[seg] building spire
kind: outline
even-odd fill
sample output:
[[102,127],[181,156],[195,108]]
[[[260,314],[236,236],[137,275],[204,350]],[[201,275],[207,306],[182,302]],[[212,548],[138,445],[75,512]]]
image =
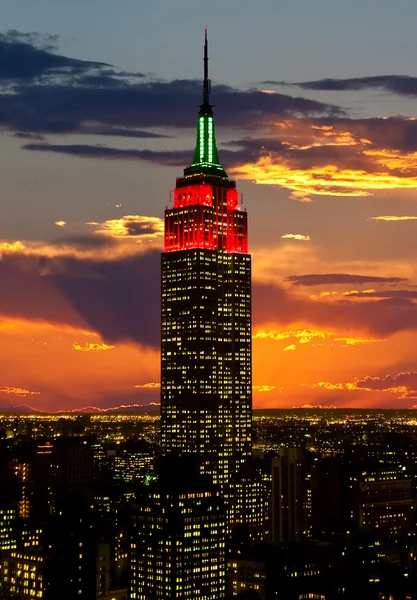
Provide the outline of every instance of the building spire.
[[205,28],[204,57],[203,103],[200,106],[197,129],[197,141],[191,166],[185,169],[184,174],[188,175],[200,173],[207,173],[223,177],[228,177],[220,163],[216,144],[215,133],[215,127],[213,113],[213,108],[210,103],[211,83],[208,73],[208,46],[207,25]]
[[208,32],[208,28],[209,27],[205,26],[205,33],[204,56],[204,70],[203,93],[203,105],[209,105],[209,98],[211,90],[211,83],[208,74],[208,38],[207,34]]

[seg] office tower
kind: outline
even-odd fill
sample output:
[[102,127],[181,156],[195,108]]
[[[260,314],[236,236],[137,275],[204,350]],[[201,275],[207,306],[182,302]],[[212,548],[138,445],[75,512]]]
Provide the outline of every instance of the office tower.
[[113,476],[115,482],[122,481],[126,483],[139,482],[144,482],[147,476],[152,475],[154,458],[152,451],[148,444],[140,440],[130,440],[119,445],[114,458]]
[[305,458],[301,448],[281,448],[278,456],[272,460],[272,541],[277,542],[295,541],[307,536],[307,478]]
[[18,543],[17,548],[2,553],[0,564],[0,590],[8,598],[41,598],[45,600],[73,600],[77,597],[81,600],[89,600],[95,597],[96,581],[97,531],[87,513],[77,510],[72,503],[58,516],[48,516],[39,535],[35,530],[32,536],[29,531]]
[[0,553],[5,550],[16,549],[16,509],[12,506],[2,506],[0,503]]
[[237,550],[240,544],[252,543],[270,539],[271,511],[271,486],[270,465],[268,460],[251,458],[241,470],[233,485],[233,502],[229,508],[229,522],[233,523],[234,533],[231,545]]
[[412,526],[411,516],[412,506],[412,480],[402,469],[400,465],[378,465],[373,467],[365,464],[360,471],[352,474],[349,482],[350,510],[351,521],[353,526],[368,531],[375,531],[382,536],[386,535],[395,536],[409,532]]
[[197,141],[192,163],[177,180],[173,196],[173,206],[165,211],[165,238],[162,259],[162,312],[161,419],[163,456],[175,451],[198,456],[201,472],[209,475],[215,484],[219,484],[226,501],[228,484],[251,452],[251,260],[248,254],[247,231],[247,213],[241,209],[235,181],[230,180],[219,159],[216,143],[213,110],[210,100],[210,82],[208,74],[207,31],[205,33],[203,101],[198,116]]
[[16,504],[18,517],[24,519],[33,519],[40,521],[50,514],[52,497],[51,490],[51,471],[53,447],[50,441],[21,439],[17,438],[13,444],[9,461],[9,468],[15,479],[17,491]]
[[342,457],[338,456],[324,456],[314,458],[311,470],[311,516],[309,520],[311,527],[311,535],[315,539],[327,536],[335,533],[350,530],[345,517],[346,493],[345,479],[348,478],[344,472],[344,463]]
[[61,501],[66,502],[68,498],[73,498],[81,502],[86,506],[91,506],[93,497],[92,488],[93,470],[93,452],[91,444],[91,437],[60,437],[53,441],[53,479],[54,501],[58,506]]
[[133,600],[151,600],[181,598],[192,600],[218,600],[224,598],[226,591],[226,552],[225,548],[226,524],[224,507],[218,491],[198,473],[198,467],[184,458],[178,459],[169,456],[163,462],[159,471],[158,481],[152,483],[139,501],[133,519],[133,534],[131,538],[130,561],[131,580],[129,597]]

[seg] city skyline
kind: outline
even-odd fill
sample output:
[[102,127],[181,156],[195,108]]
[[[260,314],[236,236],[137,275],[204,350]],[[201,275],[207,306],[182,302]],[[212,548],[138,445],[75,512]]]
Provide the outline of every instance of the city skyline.
[[[156,405],[159,401],[159,262],[163,244],[163,211],[178,171],[190,164],[193,154],[196,105],[200,103],[201,25],[185,28],[180,43],[174,39],[181,29],[174,23],[166,43],[165,64],[154,56],[137,58],[116,35],[110,50],[96,35],[88,42],[83,26],[73,32],[81,40],[72,43],[52,15],[39,34],[5,30],[0,39],[0,111],[3,176],[0,186],[0,362],[0,408],[24,404],[45,410],[132,405]],[[210,59],[220,160],[243,194],[250,216],[249,251],[253,258],[253,408],[306,406],[367,407],[411,407],[417,404],[417,380],[415,332],[417,325],[416,228],[417,148],[414,140],[417,127],[413,99],[417,93],[417,75],[399,50],[377,70],[370,42],[367,55],[361,26],[352,30],[365,57],[362,64],[348,63],[339,52],[321,68],[302,66],[297,54],[274,65],[259,49],[253,51],[253,63],[243,70],[239,53],[228,48],[222,25],[209,22],[212,51]],[[234,37],[246,54],[252,43],[234,29]],[[18,26],[10,2],[10,29]],[[183,51],[184,64],[174,62]],[[320,55],[318,41],[312,54]]]

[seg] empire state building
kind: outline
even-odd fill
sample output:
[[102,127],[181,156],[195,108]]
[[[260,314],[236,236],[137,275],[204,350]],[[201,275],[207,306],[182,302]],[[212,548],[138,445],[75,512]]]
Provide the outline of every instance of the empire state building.
[[213,107],[210,103],[211,84],[208,75],[207,28],[205,32],[203,98],[198,117],[196,146],[191,164],[177,180],[172,197],[173,205],[165,211],[165,234],[162,261],[161,416],[163,456],[173,452],[194,455],[198,461],[201,473],[209,475],[220,488],[227,503],[229,485],[240,467],[251,455],[252,388],[251,363],[251,258],[248,252],[247,212],[242,209],[235,181],[230,179],[220,161],[216,144]]

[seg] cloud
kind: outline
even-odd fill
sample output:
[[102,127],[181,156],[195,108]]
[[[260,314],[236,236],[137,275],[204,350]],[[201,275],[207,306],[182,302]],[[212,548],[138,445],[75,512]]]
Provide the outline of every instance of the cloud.
[[[253,335],[253,339],[271,339],[277,341],[289,340],[293,339],[298,343],[302,345],[310,344],[313,346],[320,346],[326,343],[343,347],[349,347],[366,344],[376,343],[380,343],[387,340],[358,336],[343,336],[333,332],[310,329],[280,331],[274,330],[265,330],[261,329]],[[295,343],[283,349],[285,350],[290,349],[296,350]]]
[[397,277],[387,277],[373,276],[339,273],[333,273],[329,274],[311,274],[290,276],[285,279],[294,285],[299,286],[337,285],[342,284],[358,284],[358,285],[370,283],[386,284],[389,283],[404,283],[408,282],[408,279]]
[[294,344],[290,344],[292,345],[289,345],[283,348],[283,351],[295,351],[297,348],[298,347]]
[[[194,127],[194,122],[190,120],[190,108],[201,103],[201,82],[196,80],[179,80],[167,81],[157,80],[143,73],[125,72],[103,62],[93,62],[66,57],[56,53],[57,37],[43,38],[37,34],[24,35],[12,30],[0,36],[0,56],[2,67],[0,74],[0,87],[4,89],[0,96],[0,127],[23,135],[62,134],[76,133],[80,134],[145,138],[162,137],[160,133],[148,131],[153,127]],[[217,118],[221,125],[258,127],[260,119],[273,119],[292,114],[299,115],[344,114],[339,107],[309,99],[282,94],[266,94],[256,88],[244,90],[227,85],[217,85],[215,91],[216,104],[223,106]]]
[[101,223],[89,223],[96,228],[96,233],[117,238],[138,237],[148,237],[155,238],[163,236],[164,230],[164,222],[162,218],[137,215],[126,215],[117,219],[107,220]]
[[157,151],[114,148],[102,145],[74,144],[54,144],[44,143],[40,144],[34,143],[22,145],[22,149],[31,151],[52,153],[69,155],[84,158],[107,159],[132,160],[142,160],[168,166],[173,166],[182,167],[189,162],[192,151],[171,152],[167,151]]
[[160,387],[160,383],[158,382],[148,382],[150,383],[139,384],[132,386],[136,389],[159,389]]
[[53,77],[61,75],[72,76],[91,70],[100,69],[106,65],[102,63],[78,60],[61,56],[52,52],[58,39],[55,35],[46,37],[36,33],[23,34],[14,30],[10,30],[5,34],[0,34],[0,57],[1,61],[0,82],[9,82],[16,83],[42,80],[45,77]]
[[[155,348],[159,346],[160,337],[159,326],[159,289],[160,251],[139,252],[136,244],[136,253],[125,256],[107,247],[105,253],[96,258],[94,254],[71,252],[71,246],[66,246],[66,252],[49,255],[50,246],[26,252],[26,248],[4,254],[0,262],[0,279],[3,291],[0,297],[0,316],[44,322],[86,330],[98,332],[106,344],[115,344],[121,340]],[[27,289],[31,289],[31,302],[27,302]]]
[[291,197],[296,200],[310,201],[312,196],[369,196],[380,190],[406,189],[413,190],[417,188],[417,120],[398,117],[389,118],[355,119],[340,117],[320,117],[315,119],[291,118],[275,123],[275,131],[262,138],[235,140],[234,145],[253,153],[246,163],[241,163],[241,156],[233,171],[234,175],[264,185],[277,185],[291,190]]
[[66,221],[62,220],[60,220],[55,222],[55,225],[59,227],[65,227],[67,225]]
[[25,396],[34,395],[39,395],[40,393],[41,392],[35,391],[31,391],[27,389],[19,387],[9,386],[0,386],[0,394],[7,394],[25,397]]
[[417,96],[417,77],[405,75],[383,75],[379,76],[370,76],[357,78],[341,79],[334,79],[330,78],[307,82],[300,82],[286,85],[292,85],[306,90],[329,91],[359,91],[367,89],[382,89],[388,92],[408,97]]
[[300,407],[295,406],[292,408],[312,409],[326,409],[330,410],[340,408],[339,406],[328,404],[314,404],[316,405],[308,404],[304,404]]
[[329,391],[345,391],[352,392],[359,391],[373,393],[378,392],[393,394],[403,399],[408,398],[414,398],[417,393],[417,373],[411,371],[400,373],[396,375],[389,374],[382,376],[367,376],[360,379],[357,378],[350,382],[342,382],[334,383],[322,381],[310,386],[312,388],[320,388]]
[[[50,243],[9,242],[2,244],[0,255],[0,279],[2,290],[0,297],[0,318],[29,320],[77,330],[97,332],[105,345],[114,345],[122,341],[156,349],[160,342],[160,250],[153,249],[152,244],[140,245],[140,238],[127,236],[114,237],[104,234],[93,233],[88,236],[72,235]],[[322,335],[327,335],[324,341],[342,346],[372,342],[364,340],[381,340],[398,331],[417,329],[417,304],[405,297],[344,297],[340,302],[327,297],[313,300],[291,288],[261,283],[255,280],[253,287],[253,308],[254,326],[274,338],[269,332],[277,332],[277,336],[288,341],[286,346],[301,343],[323,343]],[[345,274],[291,276],[290,282],[297,286],[312,286],[333,283],[361,284],[371,282],[384,284],[408,283],[406,279],[394,277],[380,277]],[[31,303],[27,302],[27,289],[31,289]],[[102,224],[97,224],[93,227],[101,228]]]
[[74,342],[72,346],[74,350],[84,352],[97,352],[106,351],[110,350],[115,349],[115,346],[102,343],[87,343],[83,345],[76,342]]
[[393,222],[412,221],[417,220],[417,216],[409,216],[403,215],[401,216],[387,215],[385,216],[379,216],[371,217],[370,220],[380,221],[385,222]]
[[356,290],[352,291],[343,293],[345,297],[362,298],[400,298],[417,299],[417,291],[407,290],[385,290],[381,291],[369,290],[359,291]]
[[272,323],[286,327],[294,324],[307,326],[313,328],[317,327],[334,331],[353,331],[360,335],[350,337],[361,337],[383,339],[397,332],[417,329],[417,305],[407,298],[367,299],[346,299],[342,301],[330,301],[326,299],[313,300],[300,294],[295,294],[283,287],[265,283],[255,282],[253,286],[253,311],[254,327],[262,327],[266,323]]
[[[348,196],[368,196],[380,190],[417,189],[417,121],[399,117],[388,118],[351,119],[337,106],[306,99],[254,88],[240,89],[227,85],[217,85],[214,91],[216,103],[220,107],[215,119],[224,128],[262,132],[262,138],[232,140],[233,150],[224,150],[221,155],[225,165],[235,176],[267,185],[278,185],[290,190],[292,199],[304,202],[321,195]],[[45,135],[57,134],[64,135],[76,134],[147,139],[167,136],[149,128],[194,128],[194,119],[190,120],[190,108],[201,102],[201,82],[194,80],[161,81],[141,73],[126,73],[104,63],[78,60],[56,54],[52,46],[57,43],[43,45],[37,34],[21,36],[15,31],[1,37],[3,80],[3,91],[0,95],[0,128],[31,140],[22,148],[34,152],[51,152],[85,158],[131,160],[142,160],[162,165],[183,166],[189,162],[191,151],[165,151],[111,147],[104,145],[86,144],[40,143]],[[394,80],[388,76],[384,78],[363,78],[361,85],[382,86]],[[413,78],[403,78],[409,91]],[[395,79],[395,86],[399,87],[402,79]]]
[[256,392],[265,393],[270,392],[276,389],[276,386],[274,385],[255,385],[251,388]]
[[294,234],[291,233],[287,234],[281,235],[282,239],[289,239],[303,241],[308,241],[310,240],[310,236],[309,235],[299,234]]

